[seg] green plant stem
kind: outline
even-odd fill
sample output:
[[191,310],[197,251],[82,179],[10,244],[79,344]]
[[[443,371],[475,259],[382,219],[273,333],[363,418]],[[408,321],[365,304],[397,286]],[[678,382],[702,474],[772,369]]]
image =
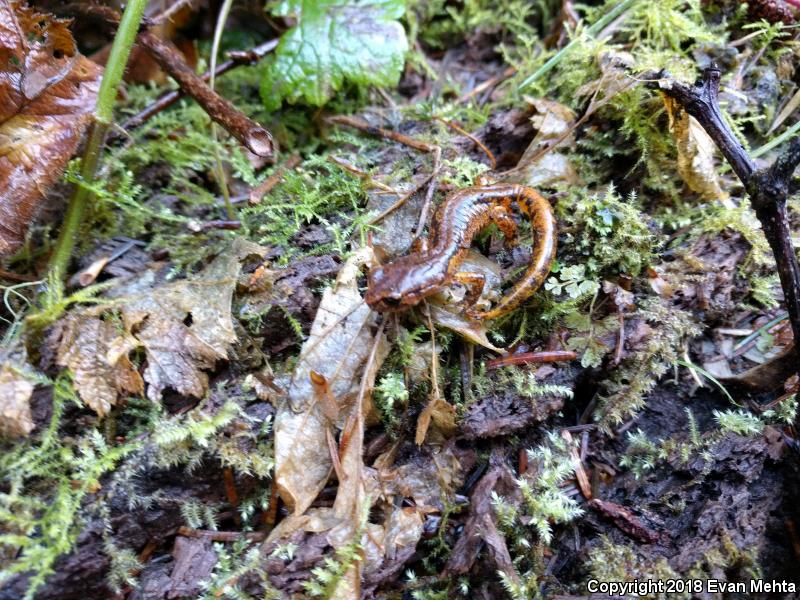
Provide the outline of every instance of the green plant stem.
[[[577,40],[572,40],[520,84],[520,89],[525,88],[554,68],[571,50],[575,45]],[[634,4],[638,0],[624,0],[592,25],[586,29],[586,32],[591,38],[599,33],[610,23]]]
[[[88,184],[93,182],[99,163],[104,140],[113,118],[113,109],[117,93],[117,88],[121,81],[127,63],[131,48],[137,34],[147,0],[129,0],[119,25],[105,69],[98,94],[93,122],[81,166],[81,179]],[[81,225],[86,208],[92,200],[92,193],[83,185],[77,185],[70,200],[63,224],[49,266],[53,281],[62,282],[70,258],[74,248],[76,235]]]
[[781,134],[751,153],[752,158],[758,157],[788,140],[794,137],[800,130],[800,122],[797,122]]
[[[226,209],[228,219],[232,220],[236,220],[236,212],[230,198],[230,194],[225,176],[225,172],[219,150],[216,124],[212,122],[211,127],[211,131],[214,144],[215,166],[215,175],[218,181],[218,185],[222,193]],[[209,83],[210,90],[214,90],[215,82],[216,65],[222,34],[232,6],[233,0],[224,0],[220,10],[215,29],[211,52],[209,71],[210,72]]]

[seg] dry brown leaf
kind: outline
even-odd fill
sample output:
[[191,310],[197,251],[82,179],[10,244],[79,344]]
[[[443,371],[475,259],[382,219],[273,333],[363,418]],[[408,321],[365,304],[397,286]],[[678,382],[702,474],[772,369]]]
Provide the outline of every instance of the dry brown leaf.
[[67,27],[69,22],[52,18],[16,1],[0,0],[0,255],[11,253],[21,245],[30,221],[47,189],[59,178],[91,120],[102,71],[100,67],[78,53],[73,39]]
[[659,272],[652,268],[648,268],[648,280],[653,291],[661,297],[664,298],[670,298],[674,293],[674,288],[668,281],[663,278]]
[[[228,350],[236,338],[231,314],[232,296],[241,268],[241,260],[252,255],[263,255],[265,249],[238,238],[229,249],[218,256],[200,273],[189,279],[155,285],[155,271],[148,271],[135,280],[112,290],[116,302],[112,305],[72,311],[56,326],[53,338],[59,340],[56,353],[57,363],[74,371],[77,390],[81,398],[102,417],[116,402],[118,392],[142,393],[142,382],[127,356],[136,347],[144,348],[146,360],[144,380],[148,384],[147,395],[153,402],[159,402],[163,389],[170,388],[185,396],[203,397],[208,387],[208,376],[205,371],[213,368],[218,360],[226,360]],[[102,313],[114,308],[119,315],[123,326],[119,327],[102,320]]]
[[121,335],[120,327],[96,317],[87,312],[70,314],[59,322],[60,343],[57,351],[56,364],[69,369],[73,372],[75,386],[82,400],[101,417],[105,416],[116,403],[119,393],[141,394],[144,392],[144,382],[128,357],[128,352],[139,345],[137,340],[130,336]]
[[570,131],[575,121],[575,114],[570,108],[553,101],[543,99],[525,98],[537,113],[530,119],[538,132],[523,154],[516,167],[508,171],[500,180],[519,183],[533,187],[552,187],[560,185],[576,185],[579,181],[579,177],[567,156],[559,152],[560,148],[571,145],[574,141]]
[[[428,303],[431,318],[434,324],[450,329],[458,333],[468,340],[496,352],[502,352],[502,349],[496,347],[488,340],[486,324],[481,321],[468,317],[465,313],[464,307],[459,305],[466,292],[465,288],[458,284],[454,284],[441,293],[433,297]],[[479,310],[487,310],[491,305],[492,301],[498,299],[501,280],[501,270],[498,264],[474,250],[470,250],[460,266],[460,271],[482,274],[485,280],[483,291],[474,307]]]
[[456,413],[455,408],[446,401],[440,397],[433,397],[420,414],[417,421],[417,426],[415,436],[415,443],[420,445],[424,442],[431,424],[435,426],[448,437],[455,433],[456,427],[455,419]]
[[[275,422],[275,481],[282,500],[298,515],[303,514],[323,488],[331,472],[332,463],[326,440],[326,431],[329,423],[315,397],[311,374],[312,370],[325,378],[331,395],[339,405],[339,414],[345,415],[358,395],[362,374],[374,341],[376,320],[376,314],[369,309],[358,290],[357,276],[363,266],[375,262],[371,249],[367,248],[353,254],[341,270],[334,285],[325,290],[309,336],[303,346],[288,389],[288,400],[277,412]],[[379,366],[388,350],[388,344],[383,342],[377,361]]]
[[676,144],[678,156],[678,171],[688,187],[700,195],[703,200],[718,200],[728,207],[733,207],[730,201],[728,193],[721,188],[714,158],[716,146],[700,124],[691,116],[674,100],[666,95],[662,95],[669,119],[669,127]]
[[34,383],[24,375],[22,371],[13,368],[9,363],[0,365],[0,433],[14,437],[20,437],[28,435],[34,428],[29,402],[34,388]]

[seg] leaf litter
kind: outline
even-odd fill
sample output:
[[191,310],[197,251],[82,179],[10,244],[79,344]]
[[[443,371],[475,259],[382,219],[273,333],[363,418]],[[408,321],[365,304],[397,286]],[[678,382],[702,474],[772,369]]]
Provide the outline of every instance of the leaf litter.
[[[491,22],[471,31],[481,12],[459,22],[449,8],[445,39],[463,26],[467,44],[432,52],[424,14],[414,13],[422,24],[401,88],[414,94],[414,113],[389,101],[375,110],[389,129],[442,145],[444,163],[434,182],[446,190],[472,184],[487,160],[469,133],[452,145],[436,122],[462,123],[504,166],[518,165],[504,176],[547,189],[563,223],[559,261],[548,288],[497,327],[467,319],[459,309],[463,291],[456,285],[408,315],[381,318],[363,305],[363,274],[376,260],[356,210],[349,254],[339,258],[350,211],[310,219],[308,254],[295,262],[292,248],[262,248],[239,241],[219,252],[224,233],[199,238],[219,245],[197,273],[175,280],[160,263],[113,281],[91,304],[72,308],[52,327],[45,351],[70,377],[82,401],[105,420],[106,436],[91,428],[95,454],[150,409],[165,439],[184,424],[181,415],[163,416],[170,406],[142,409],[141,395],[156,403],[172,393],[202,399],[180,439],[195,452],[186,464],[208,475],[204,489],[221,487],[203,517],[224,543],[176,536],[173,565],[148,557],[184,520],[158,496],[139,498],[123,469],[90,489],[131,491],[133,502],[157,504],[164,530],[147,542],[140,564],[106,545],[115,575],[137,573],[148,588],[164,574],[173,588],[163,594],[263,594],[278,593],[339,598],[476,593],[522,597],[581,593],[584,573],[620,578],[619,565],[633,565],[644,574],[674,577],[718,564],[733,579],[756,569],[745,547],[785,538],[775,534],[774,518],[790,500],[781,455],[791,445],[789,428],[775,429],[791,413],[791,384],[763,405],[747,396],[748,411],[727,411],[714,389],[700,388],[696,365],[734,367],[762,361],[788,340],[777,328],[737,353],[727,336],[755,334],[779,314],[746,294],[746,277],[769,277],[747,215],[736,220],[737,202],[725,202],[725,183],[703,130],[677,113],[651,120],[663,131],[645,153],[619,114],[634,115],[643,102],[657,114],[661,99],[637,97],[631,73],[642,54],[587,53],[582,36],[568,43],[583,55],[553,70],[547,87],[514,92],[493,88],[515,74],[512,39],[505,24]],[[400,3],[286,2],[272,8],[286,30],[261,82],[268,104],[322,104],[361,82],[393,86],[401,72]],[[422,182],[415,197],[380,221],[371,241],[380,259],[409,251],[432,168],[417,161],[406,165],[369,150],[353,157],[373,218]],[[33,386],[49,382],[4,361],[0,369],[0,390],[11,398],[0,406],[0,424],[12,435],[25,436],[42,421]],[[525,261],[525,248],[505,252],[491,233],[479,240],[469,268],[486,276],[483,302],[495,301],[503,280]],[[220,472],[216,456],[232,458],[217,437],[240,441],[268,465],[274,451],[275,478],[255,477],[245,468]],[[90,522],[104,544],[152,513],[128,514],[109,502],[109,512]],[[670,13],[669,8],[635,6],[603,34],[623,38],[638,22]],[[361,44],[383,32],[390,56],[378,58],[365,80]],[[541,364],[525,362],[571,349],[591,349],[591,361]],[[649,171],[666,141],[679,160],[659,179]],[[208,433],[220,405],[247,411],[249,421],[222,419],[221,431]],[[568,444],[561,457],[549,443],[525,454],[554,427]],[[259,213],[243,214],[241,226],[254,238],[262,231]],[[142,468],[135,476],[176,481],[184,474]],[[640,260],[637,236],[644,227],[655,240]],[[446,75],[437,80],[413,62],[420,59]],[[346,31],[351,37],[322,39],[321,30]],[[563,27],[558,17],[551,37],[566,43]],[[202,509],[186,506],[184,519],[195,522]],[[307,69],[312,54],[332,69]],[[685,516],[696,512],[703,523],[699,534]],[[775,290],[774,279],[760,287],[761,300]],[[72,559],[98,545],[80,542]],[[597,191],[612,179],[620,193]],[[249,426],[260,419],[258,445]],[[502,39],[502,63],[491,48]],[[262,548],[249,544],[272,531]],[[696,325],[713,321],[714,336]],[[195,553],[203,564],[186,566]],[[696,502],[719,494],[720,502]],[[460,95],[462,83],[476,91]],[[783,384],[785,373],[768,377]]]

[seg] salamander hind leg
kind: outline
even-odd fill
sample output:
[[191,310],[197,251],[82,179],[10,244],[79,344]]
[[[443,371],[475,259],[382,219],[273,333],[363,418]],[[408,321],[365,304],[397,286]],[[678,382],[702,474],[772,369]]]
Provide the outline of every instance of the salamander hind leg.
[[469,272],[457,272],[453,277],[453,281],[457,282],[465,286],[466,290],[466,294],[462,303],[464,306],[469,307],[473,306],[481,296],[485,283],[485,276],[479,273]]

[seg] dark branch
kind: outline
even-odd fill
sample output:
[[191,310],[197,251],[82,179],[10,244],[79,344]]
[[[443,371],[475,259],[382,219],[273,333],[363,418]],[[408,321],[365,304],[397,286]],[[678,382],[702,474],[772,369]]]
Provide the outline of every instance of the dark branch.
[[661,91],[681,104],[688,114],[694,117],[711,137],[744,185],[774,255],[795,340],[794,351],[787,353],[783,360],[790,362],[792,373],[800,372],[800,358],[797,351],[797,345],[800,340],[800,267],[792,244],[786,205],[793,185],[793,172],[800,162],[800,139],[795,138],[780,155],[771,167],[756,169],[755,163],[738,140],[722,115],[718,100],[720,69],[713,63],[692,87],[671,79],[662,73],[655,84]]
[[755,169],[755,164],[726,122],[721,112],[718,101],[720,78],[720,70],[713,62],[711,67],[705,70],[703,77],[692,86],[662,76],[658,82],[659,89],[680,103],[688,113],[696,119],[715,142],[741,181],[746,184]]

